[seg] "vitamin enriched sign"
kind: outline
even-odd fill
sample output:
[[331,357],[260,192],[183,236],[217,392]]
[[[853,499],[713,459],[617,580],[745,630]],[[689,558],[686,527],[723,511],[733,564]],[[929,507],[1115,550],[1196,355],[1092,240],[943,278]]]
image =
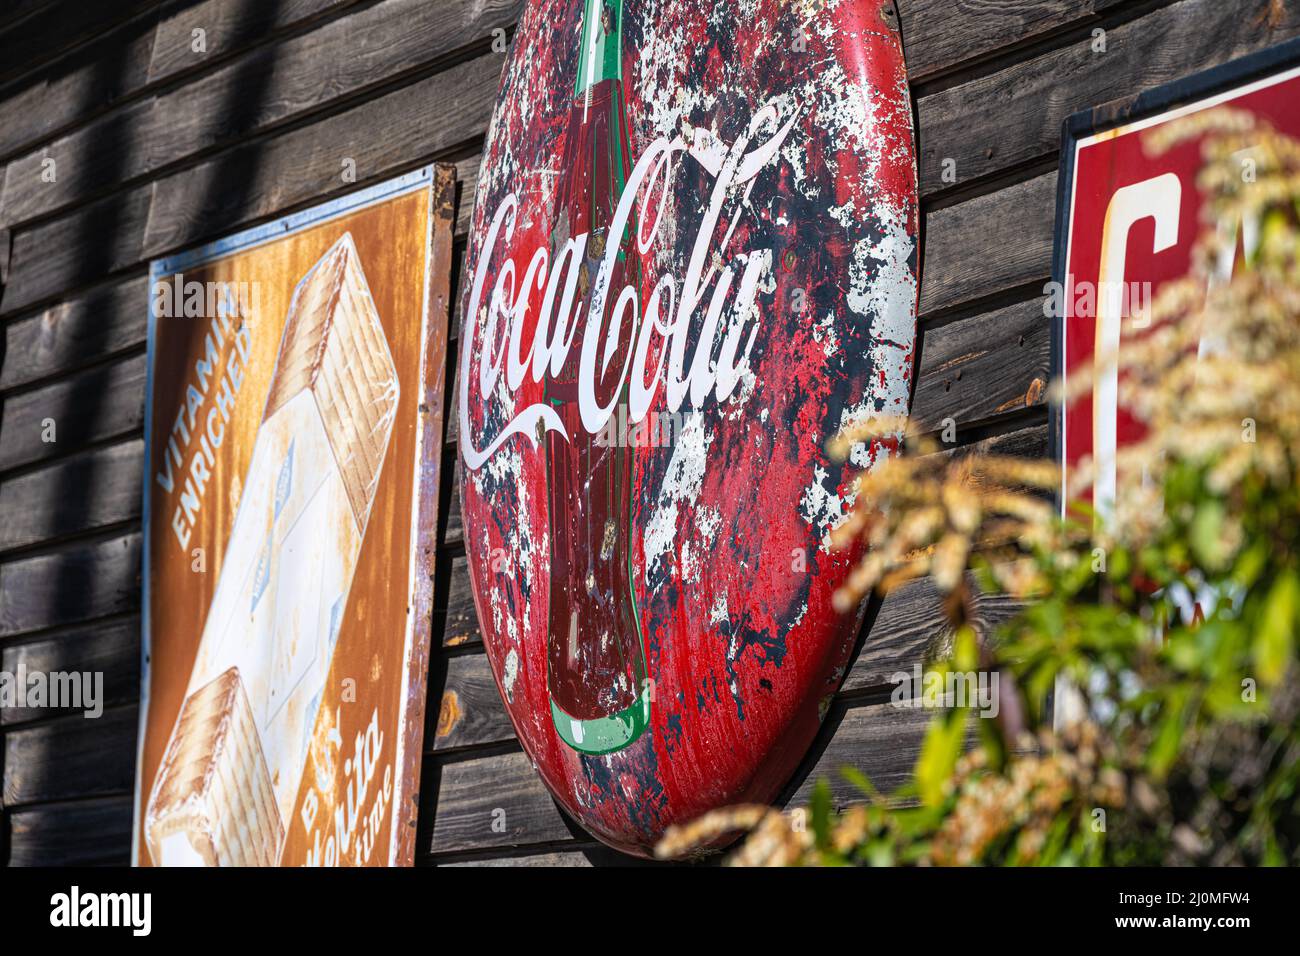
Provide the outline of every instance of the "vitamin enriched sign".
[[436,517],[453,176],[433,167],[152,266],[145,484],[145,676],[133,854],[141,865],[388,865],[411,862],[430,625],[430,561]]

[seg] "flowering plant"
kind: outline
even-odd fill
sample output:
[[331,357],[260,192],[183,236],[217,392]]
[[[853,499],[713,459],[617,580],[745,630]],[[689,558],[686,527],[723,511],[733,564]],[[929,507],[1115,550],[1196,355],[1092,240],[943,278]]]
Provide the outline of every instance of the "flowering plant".
[[[1144,147],[1156,153],[1193,137],[1202,141],[1204,221],[1191,276],[1163,287],[1154,302],[1129,318],[1122,349],[1095,362],[1119,364],[1120,399],[1146,427],[1142,439],[1118,451],[1116,500],[1095,508],[1074,493],[1092,486],[1090,462],[1067,475],[1072,504],[1062,518],[1050,499],[1061,479],[1050,463],[942,450],[922,438],[909,438],[902,453],[859,478],[858,506],[838,532],[842,542],[863,538],[870,548],[839,597],[843,608],[927,573],[942,593],[953,640],[936,670],[996,671],[1001,698],[996,719],[977,719],[969,706],[950,706],[935,713],[907,787],[885,796],[851,768],[844,773],[862,790],[863,803],[836,812],[824,781],[814,790],[809,823],[767,807],[734,807],[668,833],[660,853],[669,857],[738,829],[749,834],[728,861],[737,864],[1036,864],[1149,865],[1300,864],[1300,678],[1296,637],[1300,613],[1300,145],[1247,115],[1220,108],[1149,134]],[[1260,240],[1227,282],[1212,282],[1219,221],[1256,222]],[[1006,593],[1023,602],[1023,611],[985,634],[970,610],[980,591]],[[1072,702],[1074,717],[1049,732],[1048,703]],[[837,438],[833,450],[899,425],[874,421],[868,429]],[[1248,147],[1257,175],[1243,178],[1239,157]]]

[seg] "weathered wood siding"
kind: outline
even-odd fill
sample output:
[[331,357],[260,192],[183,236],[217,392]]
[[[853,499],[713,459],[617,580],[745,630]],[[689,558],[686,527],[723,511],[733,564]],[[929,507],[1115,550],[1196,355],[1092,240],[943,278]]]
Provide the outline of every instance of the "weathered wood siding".
[[[11,709],[0,713],[0,858],[15,864],[128,861],[139,674],[140,498],[147,261],[440,159],[456,163],[461,181],[456,258],[461,259],[478,160],[503,59],[493,48],[494,31],[510,31],[521,0],[13,0],[0,19],[0,668],[103,670],[107,703],[103,718]],[[1045,450],[1049,329],[1042,312],[1043,285],[1049,279],[1060,125],[1068,113],[1186,75],[1300,34],[1300,17],[1263,0],[898,0],[918,122],[924,221],[921,360],[913,414],[935,432],[953,418],[960,445],[985,441],[1033,455]],[[558,812],[519,748],[496,696],[478,635],[454,496],[454,436],[448,435],[418,853],[421,863],[602,863],[614,860]],[[888,706],[888,677],[944,638],[934,588],[920,580],[870,610],[863,644],[819,740],[788,791],[798,801],[820,774],[847,797],[835,767],[854,763],[884,788],[901,783],[918,746],[925,714]],[[988,602],[982,611],[990,621],[1009,612],[1004,603]],[[41,441],[45,419],[56,421],[57,442]],[[342,181],[344,159],[356,162],[357,183]],[[1096,30],[1105,30],[1105,53],[1095,51]],[[52,159],[56,180],[41,180]]]

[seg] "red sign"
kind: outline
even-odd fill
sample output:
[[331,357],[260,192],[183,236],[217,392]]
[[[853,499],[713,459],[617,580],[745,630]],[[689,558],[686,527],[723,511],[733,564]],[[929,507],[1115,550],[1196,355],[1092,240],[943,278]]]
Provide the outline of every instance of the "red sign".
[[[1056,355],[1065,377],[1092,366],[1092,390],[1069,404],[1057,425],[1057,446],[1063,466],[1071,468],[1090,455],[1097,462],[1093,499],[1101,508],[1116,495],[1115,451],[1140,437],[1139,423],[1118,403],[1118,374],[1113,363],[1093,362],[1094,356],[1113,355],[1120,344],[1121,324],[1141,303],[1149,304],[1166,283],[1184,278],[1190,271],[1192,250],[1204,226],[1197,177],[1202,167],[1201,138],[1194,138],[1158,155],[1150,149],[1151,133],[1176,120],[1223,106],[1248,113],[1283,133],[1300,139],[1300,46],[1291,43],[1122,103],[1077,115],[1068,121],[1062,162],[1056,277],[1064,308]],[[1254,248],[1259,225],[1252,222],[1219,222],[1220,251],[1215,280],[1228,278],[1241,253]],[[1243,177],[1250,178],[1252,160],[1247,149],[1241,156]],[[1201,348],[1213,348],[1211,331],[1205,330]]]
[[916,338],[917,194],[911,112],[895,14],[878,2],[791,0],[557,0],[529,4],[519,27],[486,144],[469,246],[456,397],[466,544],[486,653],[520,741],[563,808],[601,839],[628,852],[647,853],[666,827],[723,804],[774,798],[802,758],[843,675],[861,618],[835,612],[831,600],[857,555],[831,549],[830,535],[853,505],[853,475],[888,451],[879,444],[860,445],[847,464],[830,460],[824,445],[847,424],[907,412]]

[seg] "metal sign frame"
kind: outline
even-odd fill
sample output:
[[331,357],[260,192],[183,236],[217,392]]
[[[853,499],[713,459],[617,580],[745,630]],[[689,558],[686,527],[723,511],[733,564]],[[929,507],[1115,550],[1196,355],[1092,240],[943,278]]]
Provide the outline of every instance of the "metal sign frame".
[[380,862],[387,865],[412,865],[415,831],[430,647],[434,568],[437,546],[442,437],[456,180],[452,165],[430,164],[400,176],[188,250],[154,260],[150,262],[144,434],[141,693],[132,825],[132,865],[140,865],[142,803],[146,799],[142,757],[149,723],[152,668],[151,500],[155,383],[155,367],[158,360],[157,320],[152,303],[154,286],[160,280],[279,240],[421,190],[429,192],[422,299],[417,418],[414,443],[409,581],[406,590],[414,603],[406,617],[403,657],[405,685],[400,705],[393,763],[394,774],[389,841]]

